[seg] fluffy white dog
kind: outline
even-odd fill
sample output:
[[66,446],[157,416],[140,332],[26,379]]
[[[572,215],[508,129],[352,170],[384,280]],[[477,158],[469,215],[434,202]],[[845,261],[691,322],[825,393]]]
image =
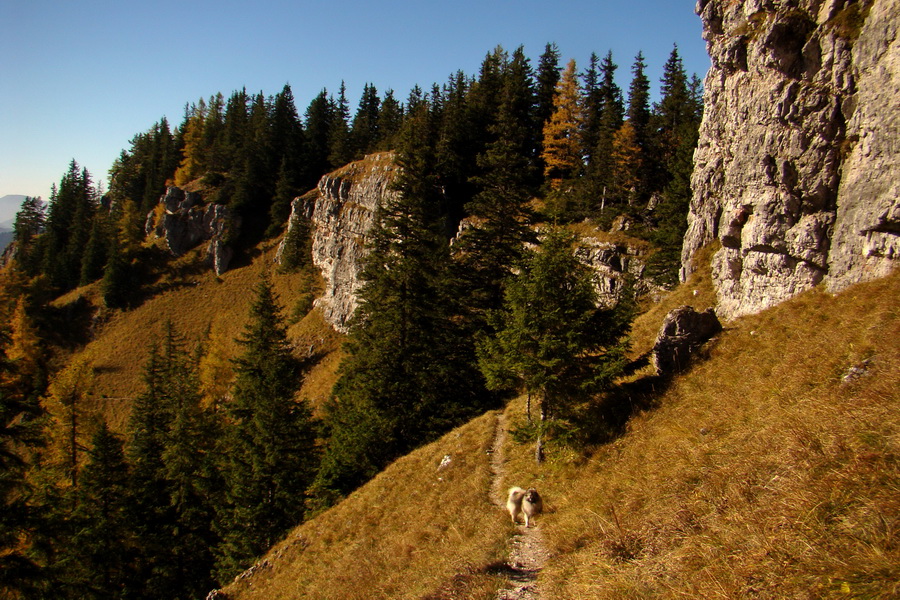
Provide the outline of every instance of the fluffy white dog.
[[525,489],[516,486],[509,489],[506,507],[510,514],[513,523],[518,525],[518,514],[523,513],[526,527],[531,527],[531,523],[536,515],[541,514],[543,509],[543,505],[541,497],[534,488]]

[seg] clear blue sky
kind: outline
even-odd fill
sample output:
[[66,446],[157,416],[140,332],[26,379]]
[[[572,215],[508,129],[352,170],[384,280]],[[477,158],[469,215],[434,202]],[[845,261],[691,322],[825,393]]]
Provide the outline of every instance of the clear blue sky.
[[510,51],[522,44],[535,67],[547,41],[558,44],[563,64],[573,57],[583,69],[592,51],[602,56],[610,49],[619,68],[618,83],[625,91],[631,79],[630,68],[637,51],[643,51],[655,95],[662,67],[675,43],[689,72],[704,77],[709,64],[693,0],[452,0],[311,1],[307,0],[208,1],[134,0],[0,0],[0,193],[48,196],[51,183],[58,182],[73,158],[105,183],[110,165],[134,135],[145,131],[165,115],[174,127],[181,122],[184,105],[220,91],[227,97],[236,88],[273,95],[289,82],[300,114],[323,87],[334,93],[345,79],[352,112],[366,82],[373,83],[381,94],[390,87],[401,100],[416,83],[428,90],[433,82],[443,83],[457,69],[475,75],[486,53],[499,44]]

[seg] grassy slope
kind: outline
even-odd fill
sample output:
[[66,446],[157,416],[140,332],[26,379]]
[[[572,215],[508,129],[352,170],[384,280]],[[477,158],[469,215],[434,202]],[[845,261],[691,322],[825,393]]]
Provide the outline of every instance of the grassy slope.
[[[453,431],[437,441],[398,460],[340,504],[295,529],[286,539],[274,547],[248,577],[238,578],[226,591],[230,599],[264,598],[268,600],[295,598],[315,598],[341,600],[384,598],[398,599],[415,598],[491,598],[503,581],[494,567],[502,556],[505,542],[512,526],[489,501],[490,474],[489,450],[493,441],[497,416],[490,412]],[[446,467],[440,466],[446,456],[450,457]]]
[[[706,357],[655,397],[653,407],[635,416],[617,441],[579,453],[557,448],[542,467],[533,465],[530,448],[508,441],[505,485],[534,483],[544,492],[549,511],[540,521],[553,556],[538,580],[547,598],[820,598],[890,598],[900,593],[900,423],[896,389],[900,376],[898,305],[900,273],[883,280],[858,286],[834,298],[816,289],[773,309],[729,323]],[[494,418],[488,414],[399,461],[344,502],[295,530],[265,558],[265,567],[226,590],[233,598],[490,598],[499,584],[496,566],[509,528],[504,514],[488,502],[487,448]],[[640,318],[635,328],[635,350],[647,347],[666,310],[686,302],[705,307],[713,300],[707,276],[702,272]],[[868,374],[853,383],[842,383],[843,374],[869,357]],[[523,419],[524,401],[520,398],[506,408],[511,421]],[[443,482],[436,466],[448,452],[454,461]]]
[[[226,356],[235,357],[240,350],[234,339],[240,336],[247,321],[254,288],[264,273],[268,273],[287,317],[296,301],[308,291],[309,284],[301,274],[279,274],[273,262],[276,244],[270,243],[264,245],[247,264],[237,266],[218,277],[207,269],[196,268],[200,251],[196,250],[173,262],[158,286],[165,291],[155,294],[132,310],[111,312],[91,342],[74,356],[86,360],[93,366],[93,385],[91,393],[101,411],[116,429],[123,430],[130,412],[131,400],[143,390],[141,375],[151,343],[160,341],[166,320],[171,320],[191,349],[203,339],[207,330]],[[307,358],[311,347],[316,357],[336,349],[340,338],[326,325],[317,311],[313,312],[289,329],[289,338],[299,358]],[[95,287],[82,288],[61,299],[62,304],[81,294],[100,304]],[[314,403],[322,400],[322,394],[313,389],[310,396]]]

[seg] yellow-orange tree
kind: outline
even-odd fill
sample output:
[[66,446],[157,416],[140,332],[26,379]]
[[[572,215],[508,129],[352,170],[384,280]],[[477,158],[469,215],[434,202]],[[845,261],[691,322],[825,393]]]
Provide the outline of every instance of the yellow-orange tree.
[[541,156],[544,163],[544,174],[553,189],[558,188],[563,180],[570,179],[580,175],[584,165],[584,152],[581,134],[582,120],[582,112],[580,102],[580,90],[577,78],[575,60],[570,60],[557,85],[553,105],[553,112],[543,128],[543,148]]
[[640,178],[644,164],[641,149],[639,145],[636,131],[629,119],[619,129],[614,135],[612,156],[613,170],[614,193],[620,201],[625,200],[630,206],[634,203],[638,194],[638,188],[641,182]]

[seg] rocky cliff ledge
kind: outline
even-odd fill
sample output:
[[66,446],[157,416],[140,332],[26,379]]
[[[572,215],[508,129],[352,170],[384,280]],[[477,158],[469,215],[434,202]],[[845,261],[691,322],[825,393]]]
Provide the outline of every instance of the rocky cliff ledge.
[[289,227],[301,216],[310,219],[312,226],[312,257],[314,265],[319,269],[325,282],[325,292],[315,302],[329,323],[339,331],[346,332],[349,320],[357,305],[357,291],[361,284],[359,276],[366,249],[367,235],[374,222],[378,206],[395,193],[391,187],[397,169],[391,153],[376,153],[322,177],[314,193],[294,199]]
[[682,280],[690,271],[690,258],[695,250],[718,237],[723,246],[713,259],[713,277],[719,293],[718,315],[727,319],[764,309],[824,281],[833,292],[857,282],[883,276],[893,268],[900,250],[900,42],[897,38],[900,0],[700,0],[697,5],[712,62],[705,84],[705,110],[692,183],[694,189],[682,259]]
[[146,217],[145,232],[148,236],[152,234],[164,239],[169,251],[175,256],[181,256],[202,242],[207,242],[205,257],[208,264],[218,276],[226,271],[234,251],[224,243],[229,227],[235,225],[235,219],[227,206],[219,204],[203,204],[200,195],[194,192],[186,192],[177,186],[170,186],[159,201],[160,212],[152,211]]

